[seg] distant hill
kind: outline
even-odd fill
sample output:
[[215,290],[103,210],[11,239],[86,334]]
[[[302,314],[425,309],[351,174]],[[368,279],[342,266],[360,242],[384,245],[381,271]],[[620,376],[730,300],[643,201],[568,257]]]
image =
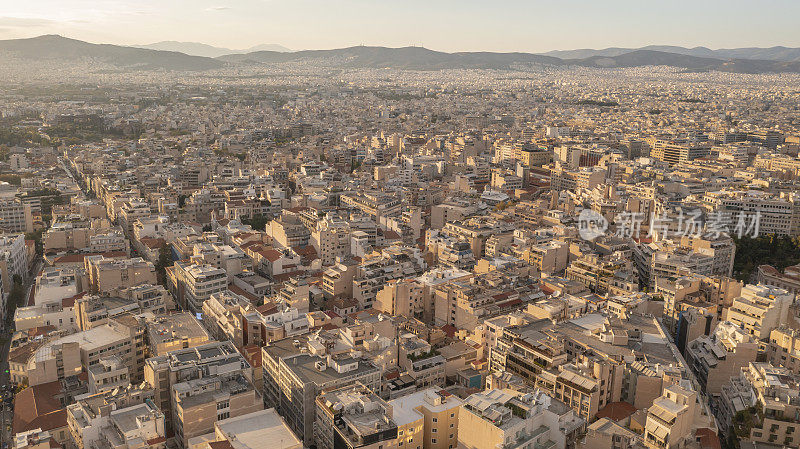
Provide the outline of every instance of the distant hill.
[[724,72],[743,73],[789,72],[800,73],[800,62],[794,62],[742,59],[723,59],[685,55],[661,51],[647,50],[636,50],[631,52],[613,56],[595,56],[581,59],[563,60],[567,64],[604,68],[623,68],[649,66],[667,66],[699,71],[715,70]]
[[259,51],[266,51],[287,52],[291,52],[292,50],[284,46],[277,44],[261,44],[245,49],[236,51],[242,53],[247,53]]
[[687,48],[678,46],[652,45],[638,48],[629,48],[613,47],[602,49],[591,49],[559,50],[547,52],[542,54],[565,59],[580,59],[598,56],[608,56],[613,57],[639,50],[647,50],[665,52],[698,57],[725,59],[748,59],[774,61],[796,62],[800,61],[800,48],[792,48],[780,46],[765,48],[752,47],[714,50],[704,47]]
[[[690,51],[706,56],[683,54],[680,47],[656,47],[634,50],[615,48],[600,50],[576,50],[570,52],[559,52],[560,56],[525,53],[466,52],[446,53],[419,47],[394,48],[362,46],[328,50],[308,50],[293,52],[267,51],[227,54],[214,58],[190,55],[180,52],[102,44],[95,44],[53,35],[32,38],[0,41],[0,63],[7,57],[35,61],[57,60],[77,64],[90,61],[97,61],[127,69],[140,70],[162,69],[181,71],[190,71],[214,69],[229,65],[264,65],[293,62],[322,67],[361,68],[390,68],[412,70],[469,69],[492,69],[505,70],[528,65],[571,66],[606,68],[620,68],[654,66],[669,66],[692,71],[716,70],[737,73],[800,72],[800,60],[757,59],[741,56],[721,57],[716,55],[720,50],[711,50],[698,47]],[[755,55],[789,58],[795,49],[775,47],[771,49],[735,49],[730,51],[736,54]],[[179,48],[195,52],[215,52],[228,50],[196,43],[162,42],[152,46]],[[571,54],[577,57],[566,57]]]
[[184,53],[188,55],[199,56],[214,58],[225,55],[237,53],[248,53],[258,51],[265,51],[288,52],[292,50],[277,44],[263,44],[245,49],[238,50],[221,47],[217,47],[201,43],[195,42],[163,41],[144,45],[135,45],[134,47],[154,50],[173,51]]
[[520,53],[467,52],[445,53],[418,47],[394,48],[360,46],[331,50],[310,50],[286,53],[268,52],[257,52],[222,56],[217,59],[231,63],[268,64],[291,62],[303,62],[328,66],[390,68],[417,70],[434,70],[451,68],[496,69],[508,69],[521,64],[570,65],[604,68],[622,68],[661,65],[693,70],[714,70],[747,73],[782,72],[800,72],[800,62],[701,57],[654,50],[641,50],[625,51],[621,48],[610,50],[608,54],[581,58],[562,59],[554,56]]
[[265,64],[296,61],[302,61],[346,67],[392,68],[414,70],[433,70],[455,68],[508,69],[514,64],[560,64],[561,60],[553,57],[524,53],[459,52],[455,53],[446,53],[419,47],[407,47],[397,48],[359,46],[330,50],[307,50],[289,53],[267,52],[256,52],[244,54],[235,54],[223,56],[217,59],[234,63],[258,63]]
[[78,62],[84,59],[89,59],[117,66],[148,70],[153,69],[159,69],[189,71],[212,69],[222,67],[224,63],[215,59],[188,55],[172,51],[160,51],[105,44],[93,44],[56,35],[46,35],[27,39],[0,40],[0,62],[3,54],[9,55],[17,58],[39,61],[48,60],[58,60]]

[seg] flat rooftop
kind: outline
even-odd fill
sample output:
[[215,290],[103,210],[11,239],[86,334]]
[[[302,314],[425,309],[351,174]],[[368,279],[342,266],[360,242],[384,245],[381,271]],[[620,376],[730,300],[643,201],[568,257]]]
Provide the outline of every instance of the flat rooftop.
[[214,426],[224,435],[234,449],[254,449],[259,448],[282,449],[297,449],[302,448],[302,442],[290,429],[273,408],[219,421]]

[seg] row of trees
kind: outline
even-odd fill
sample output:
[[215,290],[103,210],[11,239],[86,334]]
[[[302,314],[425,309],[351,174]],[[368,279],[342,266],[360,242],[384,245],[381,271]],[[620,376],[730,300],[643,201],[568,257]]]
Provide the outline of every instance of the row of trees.
[[22,278],[18,274],[14,274],[12,282],[12,287],[6,302],[6,309],[5,313],[6,321],[9,326],[13,321],[16,308],[24,304],[25,294]]

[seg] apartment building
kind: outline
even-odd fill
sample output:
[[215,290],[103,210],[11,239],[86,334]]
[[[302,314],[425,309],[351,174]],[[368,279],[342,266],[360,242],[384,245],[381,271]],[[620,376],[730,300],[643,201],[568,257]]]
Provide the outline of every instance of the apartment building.
[[230,342],[212,342],[192,348],[176,350],[163,355],[149,358],[145,361],[144,379],[154,390],[154,403],[166,414],[170,426],[176,433],[178,443],[185,447],[188,439],[211,432],[215,421],[245,414],[263,409],[262,400],[259,393],[254,390],[252,384],[252,367]]
[[469,244],[473,254],[476,259],[481,258],[485,256],[485,246],[486,242],[492,235],[512,232],[516,228],[513,224],[485,217],[471,217],[464,220],[458,221],[451,221],[444,224],[441,232],[445,235],[465,242]]
[[340,259],[332,266],[327,268],[323,273],[323,277],[322,288],[326,298],[348,298],[352,296],[353,292],[353,281],[359,264],[353,259]]
[[267,234],[271,237],[276,245],[283,248],[297,248],[309,245],[310,233],[297,214],[289,211],[283,211],[281,216],[269,222],[266,229]]
[[148,203],[141,199],[130,199],[122,203],[119,213],[117,216],[118,222],[122,227],[126,235],[133,236],[134,225],[137,220],[148,217],[152,214],[151,209]]
[[0,234],[0,308],[0,319],[6,319],[5,315],[7,311],[6,302],[7,297],[11,290],[14,282],[14,277],[18,276],[22,282],[27,276],[28,266],[28,257],[24,234]]
[[128,367],[124,364],[121,358],[115,355],[110,356],[100,359],[98,363],[88,368],[87,373],[87,379],[89,394],[101,393],[113,390],[120,387],[124,387],[130,385],[130,380]]
[[10,289],[15,275],[19,276],[22,281],[27,277],[28,267],[28,258],[24,234],[18,234],[8,233],[6,234],[0,234],[0,283],[0,288],[7,293]]
[[523,259],[527,261],[530,265],[537,268],[541,273],[554,274],[562,272],[567,268],[569,252],[569,246],[566,242],[552,241],[549,242],[530,246],[523,254]]
[[167,282],[168,288],[182,308],[187,309],[195,313],[201,312],[203,302],[209,299],[212,294],[225,291],[228,284],[228,276],[224,270],[208,265],[199,265],[187,263],[183,261],[176,261],[173,266],[167,268]]
[[751,190],[744,191],[720,190],[705,193],[701,198],[704,208],[709,212],[718,214],[721,222],[732,232],[736,229],[742,216],[744,225],[743,234],[750,229],[749,236],[755,231],[760,235],[794,236],[800,234],[800,202],[794,193],[785,193],[775,194]]
[[[166,298],[161,294],[155,295],[149,298],[123,297],[90,295],[86,294],[74,300],[73,313],[77,326],[81,330],[87,330],[105,324],[115,317],[128,313],[137,314],[149,313],[154,314],[165,314],[171,305],[164,302]],[[144,284],[138,287],[156,287],[149,284]],[[164,287],[158,286],[162,292]]]
[[310,324],[305,312],[281,303],[277,308],[271,308],[267,311],[265,307],[248,312],[242,316],[241,324],[242,344],[262,346],[272,341],[283,339],[308,332]]
[[678,385],[672,385],[664,389],[662,395],[654,401],[648,410],[644,431],[644,441],[647,446],[653,448],[676,448],[684,446],[688,441],[694,441],[694,433],[695,423],[699,409],[698,401],[696,392]]
[[674,141],[651,138],[645,139],[650,148],[650,156],[665,162],[671,166],[675,165],[682,162],[686,162],[709,155],[711,149],[710,145],[701,143]]
[[59,252],[70,251],[93,252],[129,251],[129,243],[120,229],[112,227],[108,220],[104,219],[87,220],[82,217],[69,216],[62,218],[51,226],[42,236],[44,252]]
[[231,341],[237,346],[242,347],[245,338],[243,334],[245,330],[241,329],[245,314],[255,310],[254,306],[245,297],[238,295],[226,290],[222,292],[212,294],[210,298],[203,302],[202,309],[204,324],[214,338],[221,341],[227,340]]
[[783,289],[794,295],[800,294],[800,265],[786,267],[782,273],[770,265],[760,265],[757,270],[757,283],[776,287]]
[[75,331],[79,329],[79,325],[76,321],[76,313],[74,305],[70,306],[68,301],[56,303],[46,303],[39,305],[23,307],[19,307],[15,310],[14,317],[14,329],[17,331],[22,331],[39,328],[45,326],[55,326],[59,329],[67,331]]
[[412,279],[404,279],[400,280],[391,280],[377,293],[374,308],[393,316],[415,317],[419,318],[423,316],[425,310],[431,308],[424,303],[423,286],[419,283]]
[[723,321],[717,325],[712,334],[708,336],[703,335],[690,342],[686,348],[686,361],[696,375],[702,389],[708,394],[719,394],[723,385],[727,383],[731,375],[755,360],[758,353],[758,343],[756,338],[729,321]]
[[[71,438],[78,449],[118,447],[142,447],[154,449],[162,447],[166,440],[164,414],[152,403],[153,391],[147,387],[127,385],[107,391],[85,395],[66,407],[66,420]],[[143,436],[147,438],[134,443],[135,438]],[[121,446],[128,443],[132,446]]]
[[402,202],[397,198],[383,192],[374,191],[376,192],[348,192],[340,196],[340,200],[341,204],[360,211],[369,216],[374,217],[375,222],[379,222],[381,217],[399,215],[402,211]]
[[766,361],[774,366],[780,366],[786,368],[795,374],[800,374],[800,331],[783,324],[771,331],[767,344],[766,353]]
[[190,261],[197,265],[209,265],[226,271],[230,279],[239,274],[253,270],[253,266],[251,258],[243,251],[239,248],[228,245],[221,245],[205,242],[194,244],[193,253],[190,257]]
[[434,322],[440,325],[449,324],[461,329],[473,329],[481,320],[522,308],[525,304],[544,297],[539,288],[539,284],[528,277],[518,277],[510,276],[498,271],[491,271],[486,273],[465,278],[454,279],[436,286],[434,290]]
[[443,390],[431,387],[388,401],[392,411],[392,416],[398,427],[398,448],[411,449],[450,449],[454,438],[457,442],[459,427],[459,414],[463,401],[457,397]]
[[327,218],[319,221],[311,231],[309,245],[313,246],[322,262],[323,266],[327,266],[335,264],[337,260],[349,256],[350,252],[350,237],[352,231],[347,221],[343,220],[335,220]]
[[[234,449],[257,449],[265,447],[276,449],[303,449],[303,444],[289,428],[281,417],[274,409],[266,409],[214,422],[214,434],[200,436],[189,441],[190,447],[202,449],[218,449],[222,446]],[[199,440],[203,441],[195,443]]]
[[121,316],[103,325],[87,330],[53,339],[37,349],[29,358],[26,368],[29,384],[32,385],[60,380],[96,365],[103,359],[113,355],[119,357],[127,367],[132,382],[141,381],[145,349],[142,325],[132,317]]
[[154,264],[141,258],[121,259],[109,259],[102,256],[89,256],[84,259],[85,269],[88,276],[90,291],[94,293],[113,293],[143,284],[157,284],[156,272]]
[[569,264],[564,275],[567,279],[579,282],[596,294],[602,294],[607,293],[611,295],[623,294],[638,291],[638,277],[634,275],[633,265],[630,260],[623,257],[605,257],[594,254],[587,254]]
[[797,446],[800,423],[798,416],[800,412],[800,397],[798,393],[800,378],[786,368],[774,366],[768,363],[760,363],[752,362],[735,376],[730,379],[730,383],[724,388],[720,400],[719,419],[724,425],[724,430],[737,435],[741,444],[761,445],[791,447]]
[[11,199],[0,199],[0,229],[7,232],[22,232],[24,233],[33,232],[34,228],[34,220],[33,211],[31,205],[25,204],[17,198]]
[[300,351],[308,340],[300,336],[276,341],[262,348],[262,361],[264,389],[263,394],[265,408],[273,407],[283,416],[290,428],[308,445],[314,441],[315,400],[319,392],[347,386],[359,382],[373,391],[380,391],[381,370],[370,362],[349,356],[349,354],[333,355],[313,349],[313,352]]
[[765,340],[769,338],[771,331],[787,321],[788,309],[793,301],[793,296],[785,290],[760,284],[758,285],[747,285],[741,289],[741,295],[735,298],[731,306],[727,309],[725,319],[744,329],[759,340]]
[[459,421],[457,441],[451,440],[449,447],[463,447],[467,449],[493,449],[498,447],[511,448],[546,447],[556,449],[565,449],[571,446],[585,426],[585,421],[574,414],[567,408],[543,393],[539,392],[524,394],[503,390],[492,389],[469,396],[464,402],[459,413]]
[[177,443],[183,448],[187,448],[190,439],[207,434],[214,431],[214,422],[249,414],[263,409],[263,403],[260,393],[256,391],[251,381],[241,373],[195,378],[174,384],[172,388],[173,424]]
[[574,191],[578,189],[592,189],[604,182],[608,172],[597,167],[583,167],[571,169],[559,166],[555,166],[551,171],[550,177],[551,185],[551,189],[555,191],[562,191],[567,190]]
[[192,348],[207,344],[211,339],[208,333],[199,321],[189,312],[156,315],[148,317],[146,322],[147,328],[147,334],[148,355],[153,356],[161,356],[176,350]]
[[321,392],[315,402],[314,441],[318,449],[354,449],[358,448],[371,449],[398,449],[398,425],[393,419],[391,407],[375,393],[361,384],[350,386]]
[[356,268],[352,282],[352,296],[362,308],[370,308],[383,285],[390,280],[411,277],[420,275],[425,271],[427,264],[418,248],[412,248],[401,245],[394,245],[368,255]]

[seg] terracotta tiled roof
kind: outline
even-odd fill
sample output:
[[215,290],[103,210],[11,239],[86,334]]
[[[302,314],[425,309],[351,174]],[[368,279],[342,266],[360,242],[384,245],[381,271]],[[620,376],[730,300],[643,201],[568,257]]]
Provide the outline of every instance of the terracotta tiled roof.
[[637,410],[631,403],[620,401],[622,402],[613,402],[608,404],[597,412],[596,417],[598,418],[608,418],[614,421],[619,421],[624,419],[633,414]]
[[81,298],[87,294],[87,292],[82,292],[71,297],[62,299],[62,307],[74,307],[75,302],[76,300]]
[[[14,396],[13,432],[18,433],[39,427],[43,430],[54,429],[66,425],[66,413],[57,397],[61,392],[61,385],[59,381],[55,381],[26,388]],[[58,415],[58,411],[63,412],[63,416]]]

